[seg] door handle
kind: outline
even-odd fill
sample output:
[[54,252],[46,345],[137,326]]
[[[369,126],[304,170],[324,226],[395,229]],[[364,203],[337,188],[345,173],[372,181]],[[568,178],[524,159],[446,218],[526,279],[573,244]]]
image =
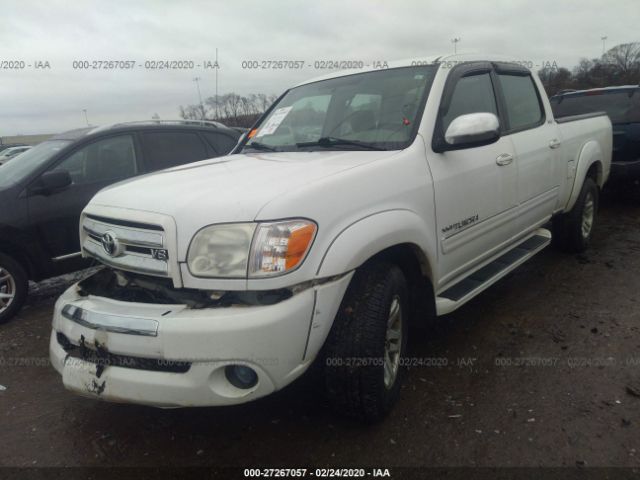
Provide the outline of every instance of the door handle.
[[554,149],[560,147],[561,143],[558,139],[552,139],[549,143],[549,148]]
[[513,161],[513,157],[511,154],[505,153],[497,156],[496,160],[496,164],[500,166],[505,166],[511,164]]

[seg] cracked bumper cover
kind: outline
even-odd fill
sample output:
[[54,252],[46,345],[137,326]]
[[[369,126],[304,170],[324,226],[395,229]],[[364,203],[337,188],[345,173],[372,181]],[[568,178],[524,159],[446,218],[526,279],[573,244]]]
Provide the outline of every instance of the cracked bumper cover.
[[[351,277],[347,274],[333,281],[307,289],[275,305],[263,306],[238,306],[224,308],[190,309],[183,305],[163,305],[123,302],[95,296],[80,297],[74,284],[59,298],[54,309],[53,327],[50,342],[50,355],[53,366],[61,375],[66,388],[79,394],[110,401],[143,404],[162,407],[230,405],[247,402],[269,394],[284,387],[302,374],[313,361],[325,340]],[[60,333],[74,345],[99,345],[114,356],[128,356],[170,362],[190,362],[190,368],[184,373],[156,371],[112,365],[101,368],[97,364],[68,355],[59,340]],[[127,316],[157,322],[157,334],[153,336],[110,331],[100,327],[100,318],[109,318]],[[231,364],[244,364],[254,369],[258,376],[258,382],[253,388],[245,390],[233,386],[226,378],[224,368]],[[62,310],[68,304],[91,313],[92,322],[79,323],[62,316]]]

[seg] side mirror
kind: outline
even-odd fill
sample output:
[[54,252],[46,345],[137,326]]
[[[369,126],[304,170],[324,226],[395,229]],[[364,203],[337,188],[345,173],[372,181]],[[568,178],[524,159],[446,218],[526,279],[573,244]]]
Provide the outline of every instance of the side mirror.
[[445,133],[445,150],[455,150],[486,145],[496,142],[500,137],[500,127],[498,117],[492,113],[472,113],[456,117],[450,124]]
[[31,192],[37,194],[50,194],[64,189],[72,184],[72,179],[69,172],[66,170],[52,170],[41,175],[41,176],[37,183],[31,188]]

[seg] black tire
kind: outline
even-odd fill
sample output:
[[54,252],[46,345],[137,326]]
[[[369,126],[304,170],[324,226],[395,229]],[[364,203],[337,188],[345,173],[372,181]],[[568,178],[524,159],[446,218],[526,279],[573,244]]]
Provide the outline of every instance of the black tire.
[[[327,396],[334,409],[339,413],[369,423],[382,419],[391,409],[398,398],[405,371],[402,365],[407,343],[409,312],[406,280],[402,272],[397,266],[387,263],[375,263],[357,270],[346,294],[324,348],[322,368]],[[402,333],[400,339],[395,341],[399,348],[396,376],[389,375],[386,386],[384,360],[387,341],[387,324],[390,318],[391,307],[399,304],[400,312],[400,326],[395,328]]]
[[[584,182],[573,209],[567,213],[556,216],[553,220],[552,225],[552,241],[555,247],[562,251],[570,253],[578,253],[582,252],[587,248],[592,236],[597,216],[599,201],[599,191],[598,187],[592,178],[587,177]],[[585,213],[589,208],[593,209],[591,225],[587,235],[583,231],[583,220]],[[590,208],[589,204],[590,199],[593,204]]]
[[[26,271],[21,264],[8,255],[0,254],[0,294],[13,293],[13,297],[7,307],[7,298],[0,299],[0,324],[6,323],[19,311],[27,297],[28,289],[28,279]],[[11,279],[6,279],[8,275]]]

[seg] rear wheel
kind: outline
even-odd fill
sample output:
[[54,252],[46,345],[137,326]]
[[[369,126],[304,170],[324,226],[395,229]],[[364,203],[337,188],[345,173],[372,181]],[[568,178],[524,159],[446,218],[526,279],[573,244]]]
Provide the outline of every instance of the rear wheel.
[[28,282],[27,275],[23,267],[11,257],[4,254],[0,254],[0,324],[4,323],[11,319],[18,311],[22,306],[26,298],[28,289]]
[[408,301],[406,281],[402,272],[397,266],[387,263],[374,263],[357,271],[344,299],[326,343],[323,370],[327,395],[335,410],[342,414],[368,422],[380,420],[388,413],[397,400],[404,374],[402,362],[406,347],[408,332]]
[[592,178],[587,177],[584,182],[575,204],[571,211],[565,214],[560,215],[553,219],[553,244],[565,252],[578,253],[583,252],[587,247],[591,239],[596,219],[599,201],[599,190],[596,184]]

